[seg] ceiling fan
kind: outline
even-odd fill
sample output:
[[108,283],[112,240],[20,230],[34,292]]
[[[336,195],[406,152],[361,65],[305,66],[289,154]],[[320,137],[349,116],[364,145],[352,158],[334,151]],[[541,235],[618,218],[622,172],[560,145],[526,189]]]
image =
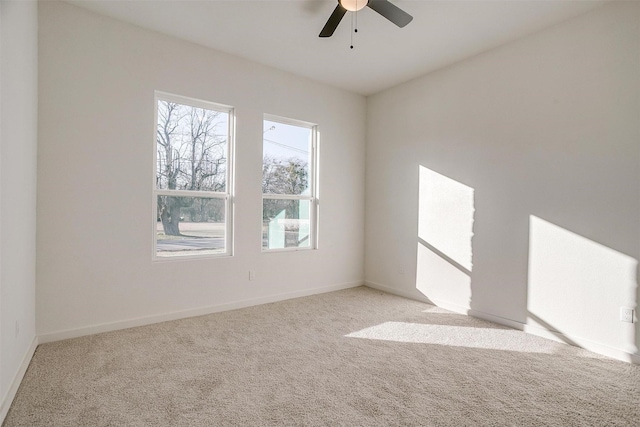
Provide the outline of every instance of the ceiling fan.
[[320,33],[318,37],[331,37],[335,30],[347,11],[358,11],[367,6],[375,11],[393,23],[402,28],[412,21],[413,17],[396,6],[387,0],[338,0],[338,4]]

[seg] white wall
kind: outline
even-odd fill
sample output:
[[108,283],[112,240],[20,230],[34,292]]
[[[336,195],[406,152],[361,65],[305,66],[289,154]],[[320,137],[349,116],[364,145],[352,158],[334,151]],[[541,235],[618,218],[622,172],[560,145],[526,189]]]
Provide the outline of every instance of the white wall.
[[[363,278],[363,256],[365,98],[224,54],[125,24],[63,3],[42,2],[39,7],[40,31],[39,44],[40,97],[38,195],[37,331],[44,341],[208,311],[207,307],[229,308],[362,284]],[[235,256],[217,259],[152,262],[151,198],[154,139],[154,89],[234,106],[237,114],[236,169]],[[262,113],[272,114],[317,123],[320,131],[320,250],[261,254],[261,207]],[[249,281],[249,268],[256,272],[255,281]]]
[[36,177],[37,127],[37,4],[33,2],[4,1],[0,2],[0,101],[0,328],[0,421],[4,418],[35,347],[35,279],[36,245]]
[[[619,322],[619,306],[637,307],[638,262],[640,255],[640,4],[620,1],[533,35],[461,62],[369,98],[367,123],[366,278],[368,284],[410,296],[424,296],[446,307],[486,317],[543,334],[546,329],[559,332],[564,340],[624,359],[639,354],[639,325]],[[454,250],[445,249],[429,236],[419,236],[419,218],[443,218],[442,228],[459,228]],[[421,166],[424,177],[443,175],[442,185],[419,185]],[[454,259],[456,252],[468,254],[472,248],[472,268]],[[452,189],[439,197],[435,189],[443,186]],[[459,208],[467,210],[460,215],[448,215]],[[473,233],[466,232],[472,217]],[[437,213],[419,212],[419,208]]]

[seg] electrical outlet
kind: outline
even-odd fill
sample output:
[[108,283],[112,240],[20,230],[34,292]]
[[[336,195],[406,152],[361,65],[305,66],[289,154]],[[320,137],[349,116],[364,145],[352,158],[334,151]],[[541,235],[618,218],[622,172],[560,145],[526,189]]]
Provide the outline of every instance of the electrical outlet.
[[252,281],[255,279],[255,272],[251,270],[249,272],[249,280]]
[[623,322],[633,323],[633,320],[634,310],[630,308],[622,307],[620,309],[620,321]]

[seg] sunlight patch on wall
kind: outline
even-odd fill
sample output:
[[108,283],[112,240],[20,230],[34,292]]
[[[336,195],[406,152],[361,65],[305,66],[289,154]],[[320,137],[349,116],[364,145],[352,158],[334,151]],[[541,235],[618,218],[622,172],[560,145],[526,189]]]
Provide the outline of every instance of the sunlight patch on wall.
[[638,261],[633,258],[535,216],[530,217],[528,292],[528,324],[539,328],[555,330],[569,336],[585,338],[633,353],[637,351],[633,324],[619,322],[619,310],[621,306],[636,308],[636,276]]
[[[447,346],[532,353],[556,354],[566,349],[563,344],[540,338],[535,338],[520,331],[512,329],[485,328],[396,322],[390,321],[346,335],[346,337],[406,343],[441,345]],[[581,355],[588,357],[599,357],[584,351]]]
[[419,194],[418,237],[469,271],[472,271],[472,248],[471,241],[473,234],[474,208],[474,189],[420,165],[419,182]]
[[459,269],[454,265],[431,250],[419,241],[417,248],[417,257],[416,288],[434,303],[445,302],[456,304],[463,308],[469,308],[469,302],[471,298],[471,279],[468,273]]
[[419,174],[419,198],[416,288],[426,296],[435,301],[440,300],[468,307],[471,294],[472,245],[474,214],[474,189],[420,165]]

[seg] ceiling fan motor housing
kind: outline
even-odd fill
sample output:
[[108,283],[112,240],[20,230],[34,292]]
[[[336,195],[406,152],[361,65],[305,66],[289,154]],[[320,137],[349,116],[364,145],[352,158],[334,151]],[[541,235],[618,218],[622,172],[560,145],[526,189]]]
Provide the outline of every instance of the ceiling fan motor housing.
[[339,0],[339,2],[343,8],[344,7],[347,11],[358,11],[362,9],[367,5],[368,1],[369,0]]

